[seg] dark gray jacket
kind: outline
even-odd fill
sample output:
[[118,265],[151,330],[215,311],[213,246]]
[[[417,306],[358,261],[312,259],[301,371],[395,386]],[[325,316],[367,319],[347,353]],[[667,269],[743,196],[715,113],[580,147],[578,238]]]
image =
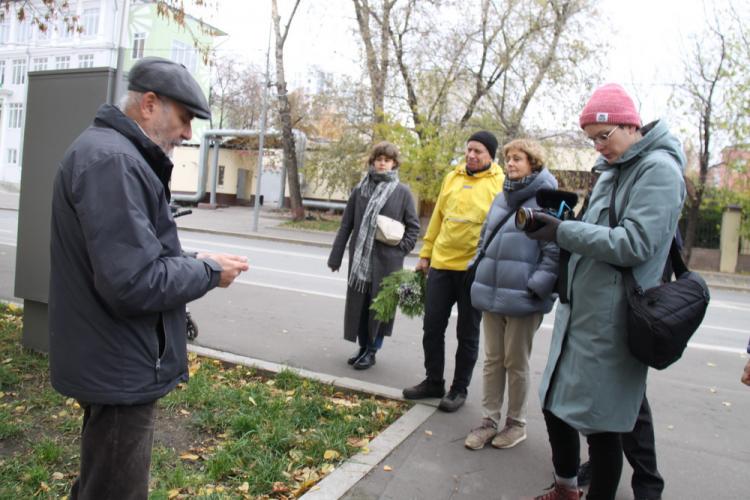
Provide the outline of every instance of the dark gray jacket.
[[137,124],[112,105],[104,105],[98,110],[94,123],[77,138],[65,154],[54,182],[51,229],[51,271],[49,301],[50,376],[53,387],[64,395],[95,404],[137,404],[152,401],[166,394],[178,383],[188,380],[186,346],[185,303],[200,297],[218,284],[220,268],[214,261],[193,259],[182,254],[175,224],[170,212],[168,184],[173,164],[159,147],[146,137]]
[[[404,236],[398,246],[391,246],[375,241],[372,252],[372,281],[371,299],[377,295],[382,279],[392,273],[402,269],[405,256],[414,248],[419,234],[419,220],[416,212],[414,200],[408,187],[401,182],[391,194],[379,213],[402,222],[405,226]],[[349,199],[328,260],[328,267],[335,269],[340,268],[346,246],[349,240],[349,269],[351,266],[352,256],[366,206],[370,199],[362,196],[359,189],[355,189]],[[363,296],[355,291],[351,287],[347,287],[347,295],[344,325],[344,338],[352,341],[356,341],[363,307],[369,309],[370,303],[363,300]],[[370,336],[372,340],[378,335],[392,335],[393,321],[386,324],[375,321],[373,312],[368,311]]]
[[[559,249],[556,244],[532,240],[515,227],[514,216],[511,216],[487,246],[484,257],[479,264],[471,290],[472,305],[479,310],[510,316],[523,316],[538,312],[547,313],[551,311],[555,298],[554,292],[558,271]],[[504,191],[496,196],[491,207],[481,233],[480,245],[487,245],[486,239],[510,210],[517,210],[519,206],[538,209],[534,194],[542,188],[557,189],[557,181],[545,167],[530,185],[512,192]]]

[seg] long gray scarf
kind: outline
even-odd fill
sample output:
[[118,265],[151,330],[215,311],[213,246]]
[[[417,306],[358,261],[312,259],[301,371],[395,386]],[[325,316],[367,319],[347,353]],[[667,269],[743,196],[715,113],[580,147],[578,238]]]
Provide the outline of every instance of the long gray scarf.
[[366,292],[369,288],[372,281],[372,261],[371,257],[376,229],[376,222],[377,216],[387,200],[398,185],[399,178],[396,170],[377,174],[371,166],[368,175],[364,177],[357,187],[362,196],[369,199],[362,218],[352,258],[352,264],[348,282],[349,286],[360,292]]

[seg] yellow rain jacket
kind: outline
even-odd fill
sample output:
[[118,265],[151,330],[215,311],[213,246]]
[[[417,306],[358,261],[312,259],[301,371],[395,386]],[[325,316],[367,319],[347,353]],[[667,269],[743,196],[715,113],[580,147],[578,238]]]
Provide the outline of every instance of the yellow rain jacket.
[[459,165],[445,177],[424,238],[424,243],[419,255],[430,260],[430,266],[436,269],[462,271],[467,269],[467,265],[475,255],[480,235],[481,228],[494,198],[503,189],[504,175],[500,166],[493,162],[490,168],[474,175],[467,175],[465,164]]

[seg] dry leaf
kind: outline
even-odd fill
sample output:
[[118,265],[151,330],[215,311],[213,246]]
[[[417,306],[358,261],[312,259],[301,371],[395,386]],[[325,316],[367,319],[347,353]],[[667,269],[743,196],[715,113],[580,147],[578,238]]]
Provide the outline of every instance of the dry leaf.
[[434,433],[430,430],[425,430],[425,434],[428,436],[432,436],[433,434]]
[[184,409],[180,409],[180,414],[185,415],[189,415],[192,414],[188,411]]
[[275,493],[284,493],[289,492],[289,487],[285,484],[282,482],[274,482],[272,487],[272,491]]
[[335,450],[329,449],[324,452],[324,459],[327,460],[334,460],[340,457],[340,453],[339,452]]
[[179,489],[173,489],[168,491],[168,498],[169,500],[173,499],[179,495],[181,490]]
[[391,466],[387,465],[384,465],[383,468],[384,471],[389,472],[393,470]]
[[39,487],[41,491],[48,492],[50,488],[46,482],[42,481]]
[[247,482],[243,482],[241,486],[237,487],[237,490],[243,493],[247,493],[249,490],[249,483]]
[[731,407],[731,402],[725,401],[724,402],[723,400],[722,405],[726,407]]
[[368,446],[369,444],[369,439],[366,438],[350,437],[348,438],[347,439],[347,444],[354,447],[360,448],[364,448]]
[[257,406],[257,404],[253,397],[249,396],[251,397],[248,397],[248,401],[254,406]]
[[334,465],[329,463],[325,463],[321,468],[321,472],[324,476],[330,473],[334,470],[335,470],[335,466]]
[[187,453],[182,453],[179,457],[180,459],[190,461],[196,461],[200,459],[201,458],[197,455],[192,453],[185,452]]
[[54,472],[51,477],[53,478],[51,479],[58,481],[64,479],[64,474],[60,472]]

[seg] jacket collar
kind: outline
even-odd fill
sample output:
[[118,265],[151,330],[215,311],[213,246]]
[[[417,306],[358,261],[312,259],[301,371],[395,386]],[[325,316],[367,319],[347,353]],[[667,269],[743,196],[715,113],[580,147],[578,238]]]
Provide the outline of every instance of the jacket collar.
[[465,162],[459,165],[453,170],[459,175],[462,175],[467,177],[478,178],[489,177],[499,175],[502,171],[498,164],[492,161],[491,167],[483,171],[476,173],[470,176],[467,172],[466,166]]
[[173,167],[173,163],[160,147],[147,137],[139,125],[116,107],[109,104],[103,104],[97,111],[94,122],[95,126],[111,128],[121,134],[135,146],[162,183],[167,201],[171,198],[169,184]]

